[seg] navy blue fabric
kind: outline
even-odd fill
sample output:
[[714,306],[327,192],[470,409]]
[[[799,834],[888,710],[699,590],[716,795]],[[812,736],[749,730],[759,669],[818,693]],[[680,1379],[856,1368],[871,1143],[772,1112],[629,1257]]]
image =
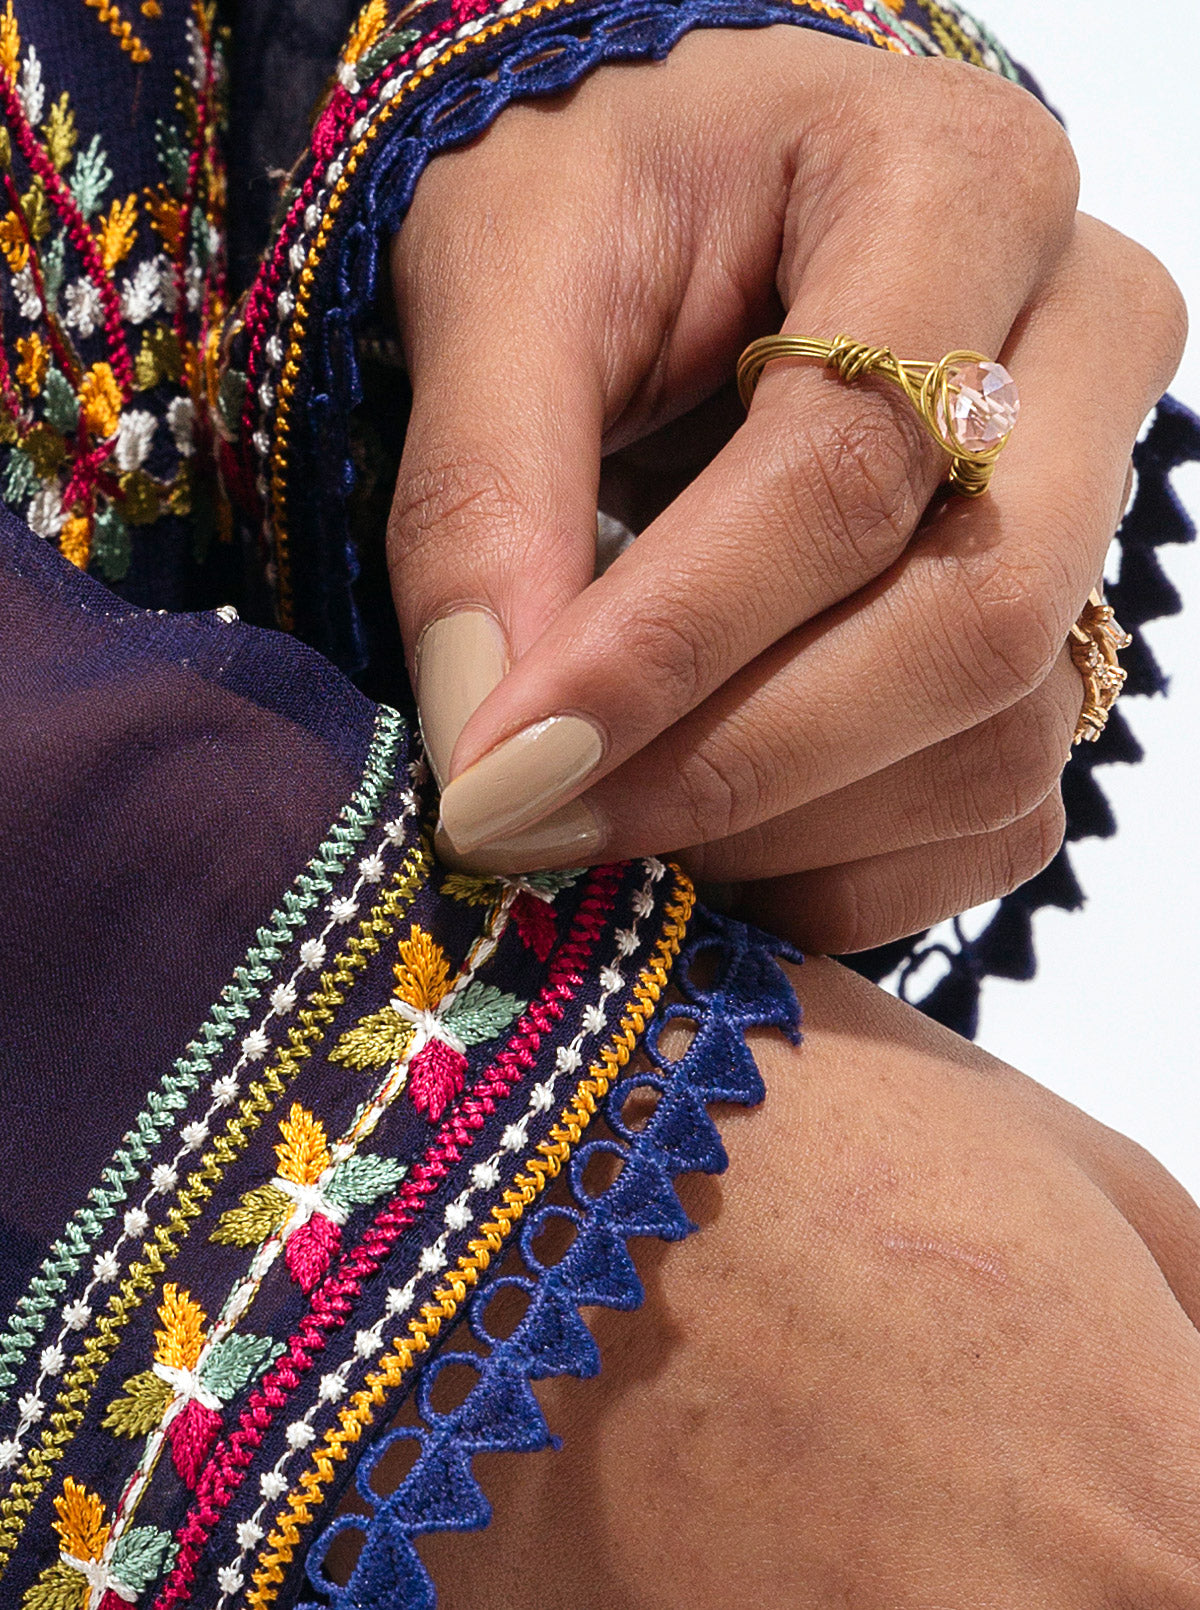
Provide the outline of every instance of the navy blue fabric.
[[0,1018],[0,1311],[8,1311],[59,1228],[101,1172],[120,1124],[133,1120],[151,1084],[187,1042],[285,888],[313,852],[358,781],[373,727],[375,708],[325,661],[296,640],[209,615],[154,615],[123,604],[0,507]]

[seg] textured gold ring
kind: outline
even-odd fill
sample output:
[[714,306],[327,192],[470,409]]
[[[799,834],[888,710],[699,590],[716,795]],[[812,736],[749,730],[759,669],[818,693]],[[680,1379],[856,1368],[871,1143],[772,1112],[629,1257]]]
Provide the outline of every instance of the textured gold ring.
[[747,409],[763,370],[768,363],[784,357],[819,360],[849,383],[877,375],[901,388],[931,436],[952,457],[948,480],[955,491],[965,496],[979,496],[987,490],[998,457],[1016,424],[1019,410],[1018,390],[1012,376],[998,363],[970,350],[953,351],[937,363],[897,359],[888,347],[872,347],[841,334],[832,341],[776,333],[747,345],[737,364],[737,382],[743,404]]
[[1127,671],[1119,665],[1118,652],[1131,644],[1132,638],[1117,623],[1112,609],[1098,590],[1093,590],[1078,621],[1072,626],[1069,641],[1072,658],[1084,681],[1085,698],[1072,743],[1096,742],[1104,730],[1111,711],[1121,693],[1127,678]]

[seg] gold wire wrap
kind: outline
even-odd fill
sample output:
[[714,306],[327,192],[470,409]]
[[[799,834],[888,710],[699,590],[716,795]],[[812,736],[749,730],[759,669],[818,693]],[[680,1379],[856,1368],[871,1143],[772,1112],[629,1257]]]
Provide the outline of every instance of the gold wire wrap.
[[740,398],[747,409],[766,364],[784,357],[819,360],[849,384],[876,374],[901,388],[930,435],[952,458],[948,482],[962,496],[977,497],[987,491],[998,456],[1008,440],[1008,435],[982,452],[969,452],[947,434],[938,424],[939,405],[943,418],[950,418],[950,372],[957,364],[990,362],[984,355],[963,349],[949,353],[938,363],[897,359],[888,347],[874,347],[841,334],[832,341],[778,333],[757,339],[745,348],[736,366]]
[[1096,742],[1104,730],[1110,713],[1121,693],[1129,673],[1118,662],[1118,651],[1132,644],[1132,637],[1117,624],[1112,607],[1107,604],[1098,590],[1093,590],[1078,621],[1071,628],[1069,643],[1072,659],[1084,680],[1085,698],[1072,743]]

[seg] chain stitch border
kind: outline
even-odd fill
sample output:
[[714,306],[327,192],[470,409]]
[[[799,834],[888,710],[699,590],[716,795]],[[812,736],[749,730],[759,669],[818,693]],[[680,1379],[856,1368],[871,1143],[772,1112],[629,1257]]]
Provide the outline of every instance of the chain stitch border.
[[132,1265],[119,1294],[109,1299],[109,1313],[99,1320],[57,1396],[56,1410],[39,1446],[31,1449],[20,1476],[0,1505],[0,1581],[12,1556],[22,1528],[58,1460],[82,1423],[90,1397],[125,1325],[179,1249],[217,1183],[296,1074],[347,997],[336,986],[354,987],[355,977],[375,954],[419,889],[433,857],[429,835],[423,834],[386,891],[335,961],[288,1034],[288,1043],[239,1105],[239,1117],[231,1119],[178,1194],[175,1203],[143,1247],[144,1262]]
[[392,784],[396,752],[408,729],[401,715],[387,707],[380,707],[358,788],[329,829],[326,837],[257,934],[254,942],[185,1051],[146,1099],[146,1104],[88,1195],[89,1205],[77,1209],[12,1311],[0,1341],[0,1405],[8,1401],[20,1366],[47,1322],[49,1312],[95,1243],[145,1165],[220,1054],[238,1019],[248,1017],[251,1005],[259,999],[298,927],[321,895],[326,894],[376,820],[386,790]]
[[628,1008],[613,1036],[590,1067],[547,1138],[538,1143],[487,1222],[483,1224],[456,1267],[408,1326],[407,1336],[396,1338],[348,1405],[338,1412],[339,1427],[330,1430],[277,1517],[268,1541],[276,1550],[268,1559],[264,1551],[262,1579],[255,1573],[255,1587],[247,1597],[247,1610],[267,1610],[284,1579],[284,1568],[293,1562],[302,1527],[310,1526],[334,1476],[334,1463],[346,1459],[348,1445],[358,1441],[391,1391],[401,1384],[419,1355],[428,1352],[445,1321],[454,1320],[460,1307],[527,1210],[559,1173],[653,1016],[683,939],[696,899],[690,880],[675,867],[676,888],[664,911],[664,927],[653,959],[644,967],[632,992],[636,1003]]

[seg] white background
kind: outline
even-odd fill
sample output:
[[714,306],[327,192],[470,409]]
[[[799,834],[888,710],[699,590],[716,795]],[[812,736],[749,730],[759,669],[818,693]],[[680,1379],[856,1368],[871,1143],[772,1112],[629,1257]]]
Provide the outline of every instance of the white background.
[[[1186,600],[1185,615],[1151,626],[1148,640],[1173,682],[1167,700],[1130,699],[1123,708],[1148,755],[1142,766],[1102,768],[1097,773],[1121,824],[1116,839],[1075,846],[1071,856],[1089,902],[1083,913],[1042,912],[1036,920],[1040,973],[1032,984],[986,983],[980,1041],[986,1048],[1146,1145],[1200,1198],[1200,979],[1196,946],[1200,916],[1200,556],[1194,547],[1166,550],[1165,566]],[[977,0],[976,12],[1032,71],[1068,124],[1082,167],[1082,207],[1151,247],[1185,290],[1196,330],[1173,391],[1200,412],[1200,101],[1193,39],[1172,7],[1131,6],[1125,0]],[[1200,471],[1190,466],[1175,481],[1193,514],[1200,512]]]

